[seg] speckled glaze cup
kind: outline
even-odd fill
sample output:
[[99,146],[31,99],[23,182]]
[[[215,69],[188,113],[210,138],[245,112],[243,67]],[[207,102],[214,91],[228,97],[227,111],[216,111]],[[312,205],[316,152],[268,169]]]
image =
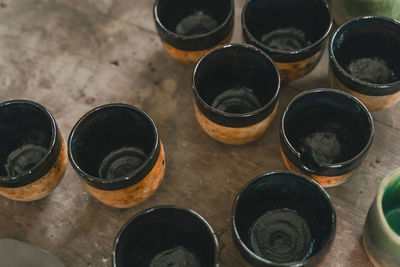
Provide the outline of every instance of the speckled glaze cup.
[[152,267],[168,266],[213,267],[218,267],[218,242],[215,233],[207,221],[194,211],[184,208],[176,206],[159,206],[148,209],[137,214],[123,226],[115,241],[113,251],[113,267],[147,266]]
[[376,15],[383,16],[395,19],[400,20],[400,2],[397,0],[331,0],[330,3],[334,17],[335,22],[337,25],[341,25],[346,21],[356,17],[371,15]]
[[196,117],[203,130],[211,137],[223,143],[239,145],[254,141],[265,132],[272,122],[277,112],[280,83],[279,73],[276,67],[268,55],[253,46],[245,45],[230,44],[217,48],[204,56],[196,65],[193,75],[192,87],[194,96],[194,108]]
[[354,97],[342,91],[330,89],[314,89],[299,94],[289,103],[283,113],[280,126],[281,153],[285,164],[289,170],[303,173],[315,180],[324,187],[332,187],[345,182],[356,170],[360,166],[368,152],[374,137],[374,125],[371,115],[364,105]]
[[394,105],[400,100],[400,22],[391,19],[380,17],[363,17],[348,21],[338,29],[332,37],[330,42],[329,49],[330,62],[329,67],[329,75],[331,87],[345,91],[353,95],[363,102],[370,111],[376,111],[386,109]]
[[48,110],[39,104],[28,100],[12,100],[0,104],[0,137],[2,141],[0,145],[0,195],[13,200],[24,201],[32,201],[44,198],[54,190],[64,176],[67,164],[67,157],[66,146],[55,120]]
[[321,58],[325,43],[332,26],[332,16],[328,4],[323,0],[267,0],[248,0],[245,5],[242,12],[242,23],[243,37],[245,42],[258,47],[265,51],[274,61],[279,69],[282,81],[286,81],[295,80],[305,76],[315,68]]
[[373,264],[375,266],[395,267],[400,266],[400,187],[400,168],[388,174],[381,183],[376,196],[370,208],[365,222],[363,234],[363,244],[366,252],[370,260]]
[[304,175],[287,171],[276,171],[261,175],[248,183],[237,196],[233,208],[233,238],[243,257],[253,266],[317,266],[323,262],[331,247],[336,231],[336,214],[329,196],[325,190],[317,183]]
[[166,167],[164,150],[155,125],[151,118],[143,111],[135,107],[124,104],[108,104],[94,109],[85,114],[76,124],[71,131],[68,142],[69,159],[74,169],[80,176],[86,189],[97,199],[107,205],[119,208],[128,208],[139,204],[151,197],[157,190],[163,179]]
[[175,60],[189,64],[196,63],[201,57],[215,46],[229,42],[231,38],[234,21],[234,4],[233,0],[217,0],[156,0],[154,6],[154,18],[157,30],[165,49]]

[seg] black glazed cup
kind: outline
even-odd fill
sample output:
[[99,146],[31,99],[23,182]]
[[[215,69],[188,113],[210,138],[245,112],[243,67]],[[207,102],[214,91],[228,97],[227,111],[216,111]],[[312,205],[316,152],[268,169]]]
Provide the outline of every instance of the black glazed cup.
[[234,19],[234,0],[228,0],[156,0],[154,5],[153,14],[157,30],[165,49],[175,60],[186,63],[195,63],[206,53],[211,49],[216,46],[230,41],[232,34]]
[[317,183],[311,179],[300,174],[288,171],[276,171],[261,175],[248,183],[241,191],[234,202],[232,219],[233,225],[233,238],[243,257],[254,266],[316,266],[324,260],[330,249],[336,232],[336,214],[329,196],[325,190]]
[[362,17],[351,20],[339,27],[330,40],[329,51],[330,62],[329,69],[330,84],[332,88],[336,88],[347,92],[353,95],[363,102],[370,111],[376,111],[385,109],[394,105],[400,101],[400,22],[392,19],[381,17],[373,17]]
[[278,98],[280,87],[280,79],[278,70],[270,57],[261,50],[249,45],[228,44],[217,48],[207,54],[198,62],[193,73],[192,90],[193,88],[195,115],[203,130],[214,139],[227,144],[243,144],[256,140],[265,132],[272,122],[277,112]]
[[113,260],[113,267],[144,266],[155,267],[166,266],[214,267],[218,266],[218,242],[215,233],[207,221],[194,211],[184,208],[176,206],[159,206],[148,209],[137,214],[124,225],[115,240],[112,256]]
[[54,118],[48,110],[39,104],[28,100],[12,100],[0,104],[0,137],[2,141],[0,145],[0,194],[10,199],[22,201],[31,201],[43,198],[50,194],[57,186],[65,174],[67,163],[66,145]]
[[315,180],[324,187],[335,186],[345,182],[361,164],[368,152],[374,137],[374,125],[371,115],[365,106],[356,98],[351,95],[341,91],[332,89],[314,89],[299,94],[289,103],[283,113],[280,126],[281,153],[286,166],[293,171],[301,172]]
[[332,26],[333,20],[328,4],[323,0],[267,0],[248,0],[245,5],[242,12],[242,28],[244,41],[262,49],[273,59],[279,69],[282,81],[296,80],[306,75],[313,70],[320,61],[326,40]]
[[143,111],[135,107],[124,104],[108,104],[94,109],[85,114],[76,124],[71,131],[68,142],[68,153],[70,161],[74,169],[80,176],[86,189],[97,199],[107,205],[120,208],[128,208],[139,204],[151,197],[157,190],[163,179],[165,172],[165,159],[164,150],[155,125],[151,118]]

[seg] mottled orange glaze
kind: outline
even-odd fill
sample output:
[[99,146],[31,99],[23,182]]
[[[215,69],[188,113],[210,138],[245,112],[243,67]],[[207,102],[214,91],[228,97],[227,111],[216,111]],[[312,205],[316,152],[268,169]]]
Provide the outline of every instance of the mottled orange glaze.
[[276,65],[280,73],[281,80],[284,81],[288,81],[295,80],[299,79],[303,77],[313,70],[316,67],[320,60],[322,55],[322,50],[321,50],[314,55],[308,58],[299,61],[287,63],[275,62]]
[[284,162],[287,168],[292,171],[296,172],[301,173],[311,178],[320,184],[321,186],[326,187],[333,187],[341,184],[347,181],[350,176],[356,171],[354,170],[346,174],[339,176],[322,176],[310,173],[303,170],[302,170],[293,164],[286,156],[281,147],[281,154]]
[[389,108],[393,106],[400,101],[400,91],[394,94],[383,96],[372,96],[359,93],[352,90],[345,86],[342,82],[337,79],[332,70],[329,66],[329,78],[331,87],[335,89],[339,89],[348,93],[356,97],[367,107],[369,111],[376,111],[383,110]]
[[176,60],[187,64],[193,64],[198,62],[202,56],[203,56],[208,52],[215,48],[216,46],[221,45],[227,43],[231,40],[232,35],[231,33],[228,37],[221,42],[215,46],[208,48],[210,49],[192,51],[188,50],[181,50],[174,47],[170,45],[163,41],[162,42],[166,51]]
[[83,182],[83,183],[86,188],[96,199],[105,204],[113,207],[120,208],[129,208],[138,205],[143,202],[149,198],[156,192],[160,185],[164,177],[166,168],[165,159],[165,155],[162,143],[160,142],[160,151],[159,156],[153,168],[146,177],[139,182],[129,187],[123,189],[113,190],[102,190],[91,186]]
[[64,140],[61,136],[62,147],[59,155],[57,160],[54,165],[43,177],[36,181],[25,186],[13,188],[0,187],[0,195],[13,200],[24,201],[32,201],[44,198],[48,195],[57,187],[64,175],[66,170],[68,159],[67,161],[67,156],[66,145]]
[[235,128],[222,126],[210,120],[205,116],[201,112],[195,104],[194,105],[195,113],[197,120],[204,131],[211,137],[221,142],[226,144],[239,145],[247,143],[254,141],[263,135],[270,125],[274,119],[276,115],[278,107],[278,102],[275,108],[271,114],[267,118],[260,122],[251,126]]

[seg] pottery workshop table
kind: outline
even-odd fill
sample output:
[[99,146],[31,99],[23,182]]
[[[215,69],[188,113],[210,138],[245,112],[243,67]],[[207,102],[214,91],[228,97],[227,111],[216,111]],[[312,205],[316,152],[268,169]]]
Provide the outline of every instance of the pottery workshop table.
[[[278,118],[274,121],[271,128],[256,142],[242,146],[228,146],[214,141],[203,132],[195,119],[192,100],[191,77],[193,67],[175,62],[163,49],[155,30],[152,14],[152,0],[0,0],[0,92],[2,101],[18,98],[30,99],[39,102],[49,109],[55,117],[64,136],[68,136],[73,125],[85,112],[97,106],[112,102],[123,102],[142,108],[154,119],[165,146],[167,158],[167,171],[165,179],[158,192],[149,200],[140,206],[129,209],[118,209],[107,207],[90,196],[81,183],[77,174],[69,166],[65,177],[57,189],[45,199],[29,203],[22,203],[0,198],[0,238],[11,238],[27,242],[48,250],[68,266],[110,266],[112,248],[115,236],[126,221],[139,211],[152,206],[166,204],[177,204],[193,209],[205,217],[216,231],[220,246],[220,262],[222,266],[247,266],[233,243],[231,232],[231,211],[234,198],[240,189],[252,178],[262,173],[285,168],[279,152]],[[327,190],[334,202],[337,214],[337,233],[331,252],[323,266],[370,266],[360,241],[363,224],[368,210],[380,182],[387,173],[400,166],[400,110],[398,105],[388,110],[374,113],[376,135],[369,154],[359,171],[345,184]],[[303,79],[281,85],[279,117],[287,103],[297,94],[305,90],[320,87],[329,87],[327,72],[328,57],[326,51],[317,69]],[[233,42],[241,42],[240,12],[245,0],[237,0]]]

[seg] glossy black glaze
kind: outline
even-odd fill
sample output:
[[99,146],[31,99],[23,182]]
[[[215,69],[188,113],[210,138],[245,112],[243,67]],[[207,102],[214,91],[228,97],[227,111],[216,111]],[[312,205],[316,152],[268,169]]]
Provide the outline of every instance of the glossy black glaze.
[[[158,158],[160,151],[160,146],[158,134],[155,124],[147,114],[138,108],[124,104],[108,104],[94,109],[85,114],[75,125],[70,134],[68,142],[68,153],[70,161],[73,167],[85,182],[94,187],[105,190],[113,190],[125,188],[142,180],[153,168]],[[114,159],[114,165],[119,162],[124,165],[116,166],[121,168],[114,171],[111,177],[107,176],[107,168],[112,168],[113,164],[108,163]]]
[[[320,185],[311,179],[300,174],[288,171],[278,171],[264,174],[250,181],[241,191],[234,202],[232,219],[233,225],[233,238],[241,253],[249,263],[255,266],[314,266],[321,262],[328,253],[336,232],[336,214],[329,196]],[[293,223],[298,226],[305,225],[309,232],[305,232],[303,238],[312,243],[309,251],[303,251],[304,259],[287,262],[284,258],[277,262],[257,255],[252,238],[253,225],[264,217],[270,217],[270,221],[265,223],[260,235],[270,232],[269,238],[265,236],[267,240],[263,240],[265,244],[269,243],[270,247],[275,248],[279,247],[281,252],[286,245],[288,255],[286,260],[291,257],[297,249],[295,245],[282,242],[286,234],[285,231],[290,232],[287,228]],[[280,215],[274,219],[272,215],[278,211],[290,212],[285,216]],[[299,239],[304,234],[294,231],[299,237],[286,239],[287,242]],[[284,222],[282,227],[273,225]],[[274,224],[270,223],[275,220]]]
[[[283,0],[248,0],[243,9],[242,14],[242,24],[243,36],[246,42],[262,49],[276,62],[293,62],[308,58],[312,56],[322,49],[332,26],[332,16],[328,4],[323,0]],[[265,40],[275,38],[278,36],[285,39],[286,45],[283,47],[273,45]]]
[[[242,45],[230,44],[219,47],[205,55],[197,64],[193,73],[192,87],[194,96],[195,104],[206,117],[218,124],[229,127],[243,127],[252,125],[261,121],[268,117],[272,112],[277,104],[280,85],[280,79],[278,70],[272,60],[261,50],[249,45]],[[248,95],[232,96],[245,102],[245,105],[223,111],[218,108],[218,99],[226,92],[238,89],[242,91],[246,91]]]
[[[377,96],[390,95],[396,93],[400,90],[400,22],[392,19],[381,17],[364,17],[351,20],[339,27],[331,39],[329,47],[330,65],[334,75],[345,85],[350,89],[363,94]],[[355,74],[351,67],[357,61],[362,60],[363,69],[371,73],[365,73],[364,76],[375,75],[378,73],[388,72],[389,77],[372,77],[375,79],[366,79]],[[368,69],[365,60],[373,61],[375,67],[369,63]]]
[[[204,218],[191,210],[176,206],[158,206],[141,212],[128,221],[119,233],[115,241],[113,251],[113,267],[144,266],[150,266],[154,267],[167,266],[187,266],[216,267],[218,264],[218,243],[214,231]],[[164,265],[160,265],[161,261]]]
[[[208,49],[218,44],[227,38],[232,31],[234,20],[234,4],[233,0],[156,0],[154,6],[153,14],[157,30],[162,40],[175,48],[182,50],[195,51]],[[187,26],[186,28],[181,26]]]
[[371,115],[364,105],[354,97],[348,94],[338,90],[328,89],[315,89],[304,92],[298,95],[289,103],[282,116],[280,127],[280,133],[281,147],[287,158],[296,166],[305,171],[324,176],[339,176],[347,173],[353,170],[361,164],[367,153],[372,142],[374,134],[374,127]]
[[0,187],[18,187],[27,185],[43,177],[54,165],[57,160],[61,149],[62,141],[59,130],[53,117],[48,110],[39,104],[28,100],[15,100],[0,103],[0,137],[2,141],[0,145]]

